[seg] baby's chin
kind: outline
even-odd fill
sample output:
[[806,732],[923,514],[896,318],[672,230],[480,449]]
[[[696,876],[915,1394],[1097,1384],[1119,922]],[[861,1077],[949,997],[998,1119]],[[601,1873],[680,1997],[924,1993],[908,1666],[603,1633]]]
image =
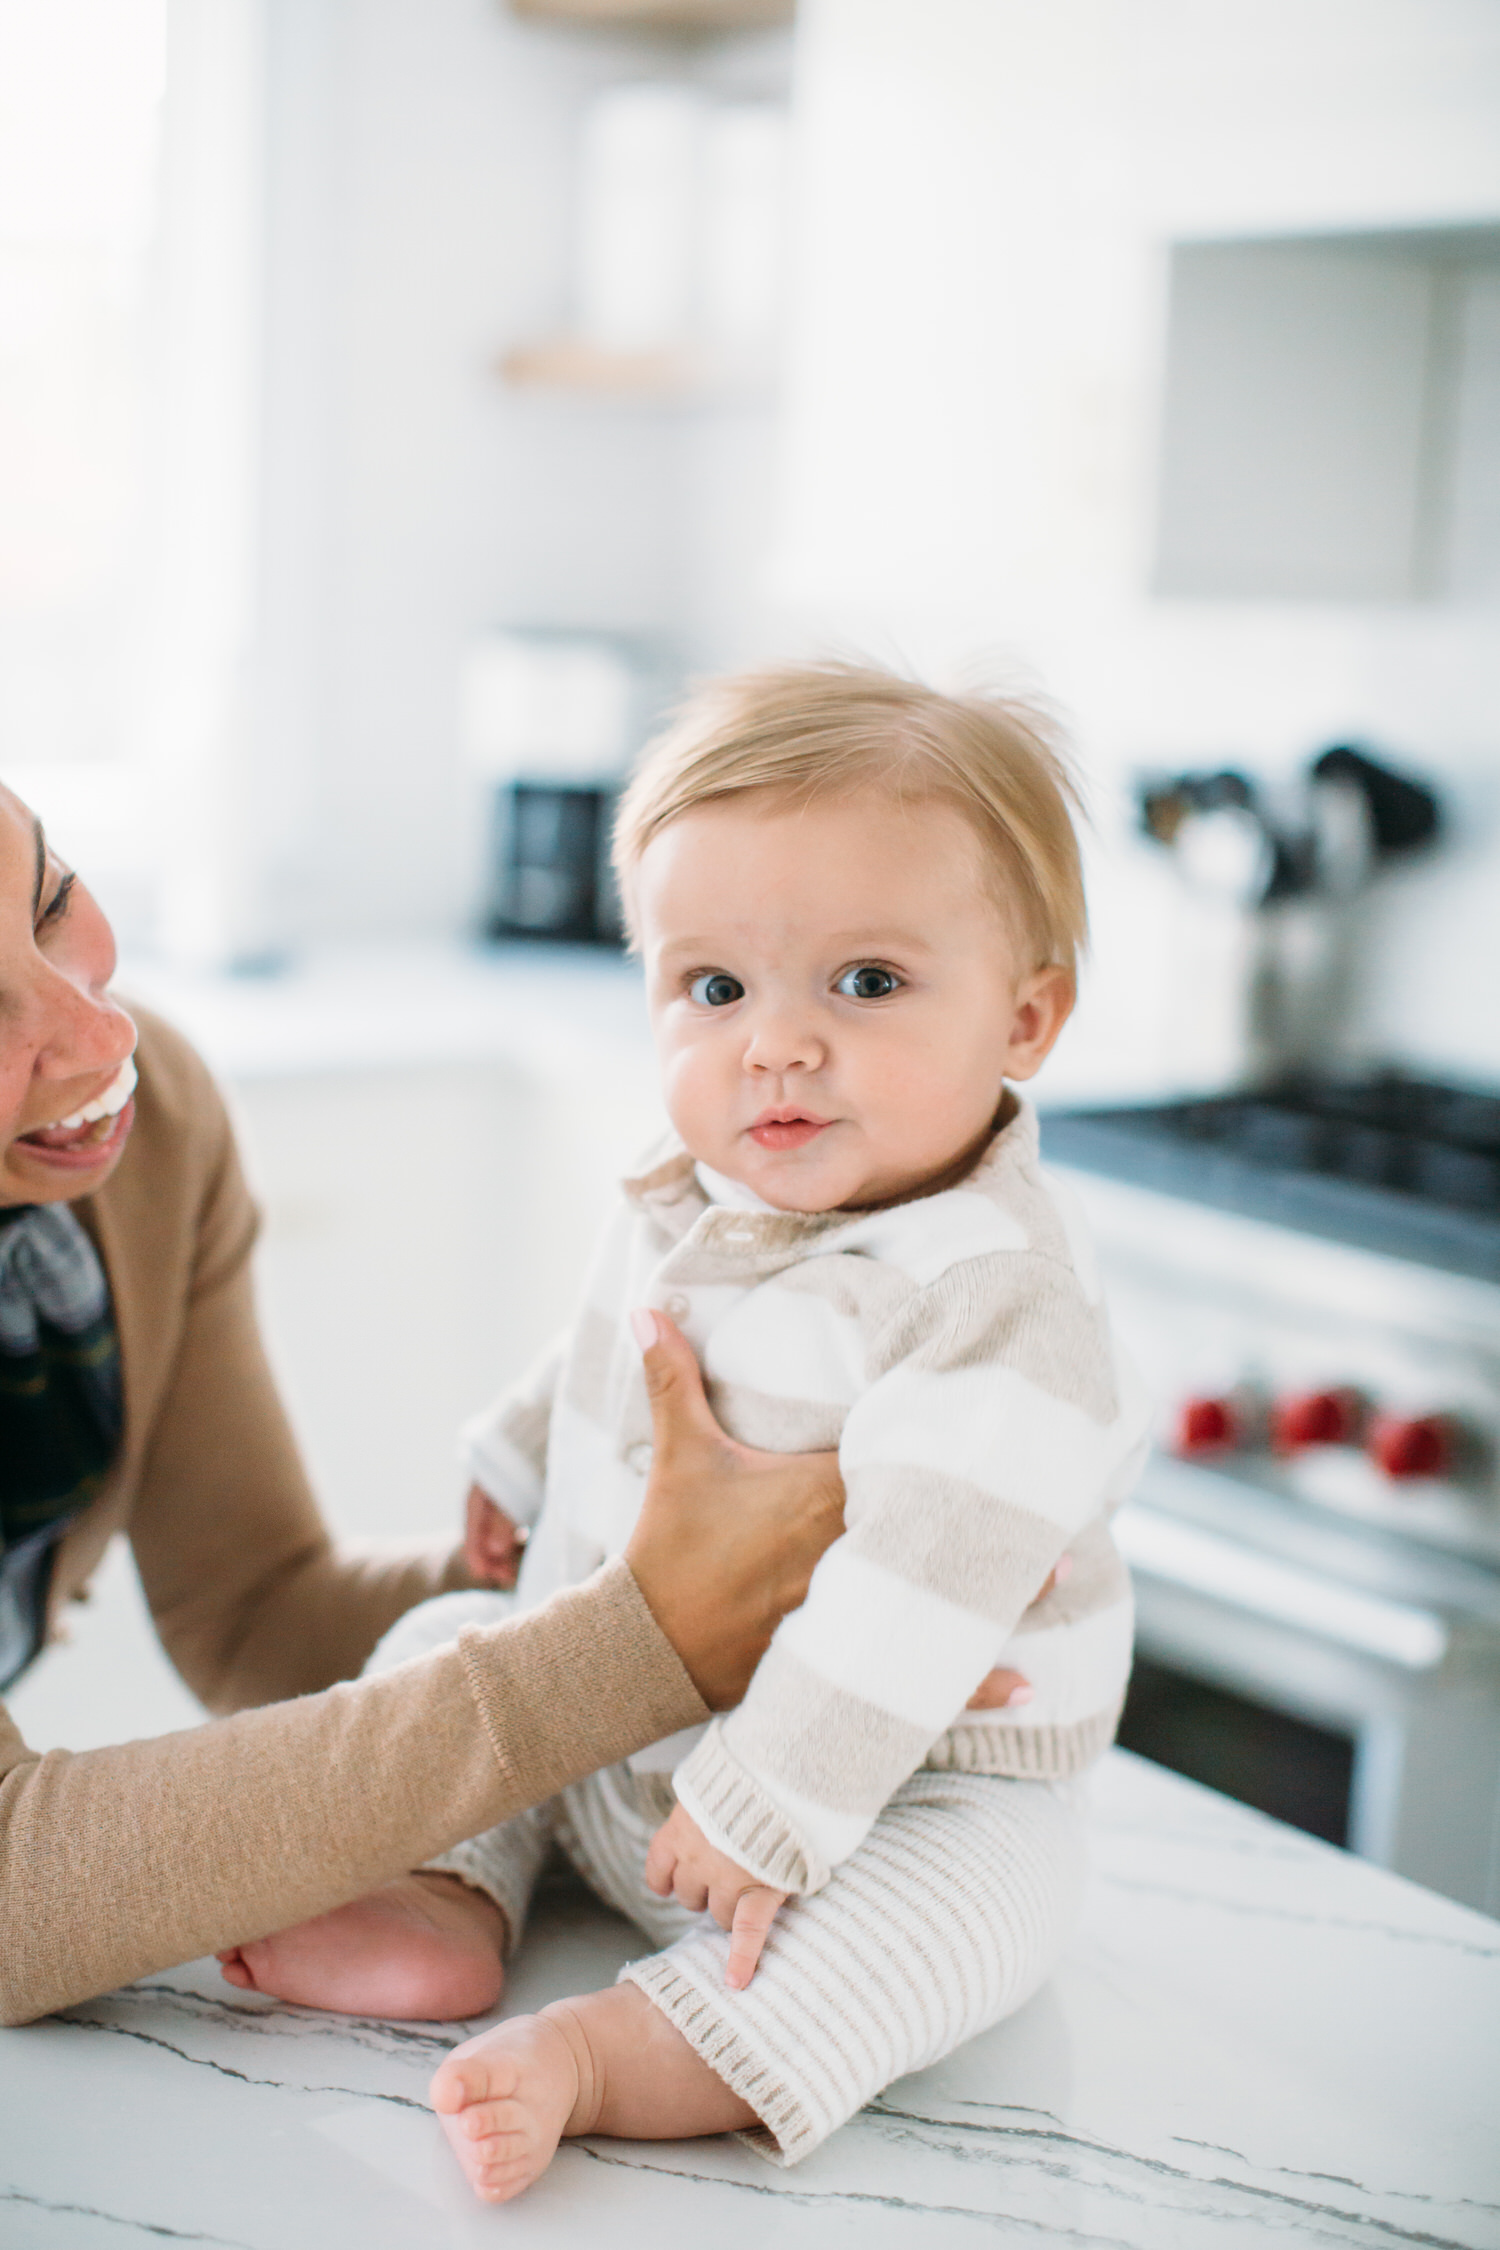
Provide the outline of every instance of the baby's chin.
[[689,1149],[695,1158],[714,1172],[750,1192],[777,1212],[793,1215],[812,1216],[837,1210],[853,1189],[837,1178],[821,1177],[810,1167],[803,1169],[800,1177],[794,1164],[767,1159],[756,1149],[747,1161],[738,1150],[710,1152]]
[[731,1169],[726,1162],[711,1167],[750,1191],[775,1210],[789,1215],[814,1216],[863,1207],[889,1199],[886,1191],[879,1184],[854,1175],[848,1168],[820,1172],[811,1166],[800,1173],[793,1164],[739,1162]]

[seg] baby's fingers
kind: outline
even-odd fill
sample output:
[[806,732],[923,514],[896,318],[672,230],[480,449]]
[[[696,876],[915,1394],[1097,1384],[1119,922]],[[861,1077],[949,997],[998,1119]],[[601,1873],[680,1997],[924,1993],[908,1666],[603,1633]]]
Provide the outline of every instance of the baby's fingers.
[[756,1885],[740,1894],[735,1906],[730,1935],[730,1949],[725,1981],[734,1990],[744,1989],[751,1981],[776,1914],[787,1894],[763,1885]]
[[644,1867],[645,1880],[655,1894],[664,1897],[671,1895],[678,1856],[676,1846],[670,1834],[670,1824],[665,1824],[655,1833],[648,1851]]

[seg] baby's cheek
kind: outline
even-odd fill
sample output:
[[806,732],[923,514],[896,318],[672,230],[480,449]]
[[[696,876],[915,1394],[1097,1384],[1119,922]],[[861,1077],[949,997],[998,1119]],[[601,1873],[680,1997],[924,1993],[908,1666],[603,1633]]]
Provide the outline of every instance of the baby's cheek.
[[731,1129],[729,1075],[720,1057],[692,1044],[663,1057],[662,1090],[670,1121],[686,1145],[696,1155],[708,1155],[721,1146]]

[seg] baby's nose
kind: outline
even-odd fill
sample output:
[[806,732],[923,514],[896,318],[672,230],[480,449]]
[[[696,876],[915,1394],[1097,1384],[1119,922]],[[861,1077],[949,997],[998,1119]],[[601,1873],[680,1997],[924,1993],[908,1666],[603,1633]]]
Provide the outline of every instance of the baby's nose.
[[809,1011],[786,1007],[759,1010],[751,1026],[745,1056],[747,1067],[769,1072],[778,1072],[795,1067],[816,1068],[826,1057],[821,1029]]

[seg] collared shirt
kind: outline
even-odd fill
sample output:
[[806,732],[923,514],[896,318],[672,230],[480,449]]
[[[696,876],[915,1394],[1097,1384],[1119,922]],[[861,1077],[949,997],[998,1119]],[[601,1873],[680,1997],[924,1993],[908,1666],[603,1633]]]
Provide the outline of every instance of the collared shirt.
[[[628,1540],[652,1457],[650,1412],[628,1312],[652,1304],[673,1317],[699,1356],[711,1405],[732,1438],[774,1451],[838,1448],[848,1529],[818,1564],[806,1602],[780,1626],[741,1706],[690,1741],[657,1745],[681,1801],[711,1841],[775,1888],[813,1892],[858,1845],[894,1789],[920,1765],[1059,1779],[1087,1765],[1110,1741],[1129,1673],[1130,1583],[1108,1527],[1145,1454],[1146,1402],[1110,1331],[1085,1226],[1068,1190],[1039,1164],[1035,1115],[1021,1103],[972,1172],[953,1187],[881,1209],[796,1214],[725,1196],[678,1144],[636,1180],[596,1251],[572,1333],[469,1431],[471,1474],[517,1521],[533,1525],[518,1592],[527,1605],[584,1576]],[[1023,1670],[1037,1692],[1024,1709],[970,1713],[963,1706],[994,1663]],[[1066,1588],[1042,1591],[1065,1548],[1075,1560]]]
[[101,1488],[119,1443],[123,1417],[118,1339],[108,1287],[96,1250],[66,1204],[0,1208],[0,1690],[10,1685],[36,1654],[43,1636],[53,1557],[64,1530]]

